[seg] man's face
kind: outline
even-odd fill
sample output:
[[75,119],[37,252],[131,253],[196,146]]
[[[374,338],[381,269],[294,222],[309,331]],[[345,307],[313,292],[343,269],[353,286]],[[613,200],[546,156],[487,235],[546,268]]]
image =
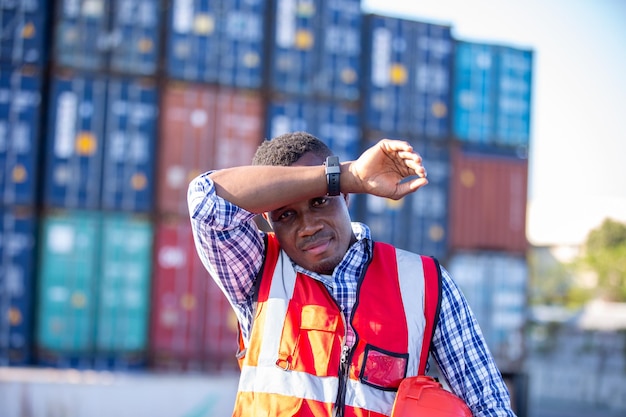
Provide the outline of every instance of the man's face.
[[[269,213],[270,222],[282,248],[293,261],[306,269],[323,274],[331,274],[346,253],[349,247],[355,240],[352,230],[347,204],[348,196],[342,194],[334,197],[322,196],[284,206]],[[292,166],[305,166],[322,165],[325,160],[311,153],[306,153]]]

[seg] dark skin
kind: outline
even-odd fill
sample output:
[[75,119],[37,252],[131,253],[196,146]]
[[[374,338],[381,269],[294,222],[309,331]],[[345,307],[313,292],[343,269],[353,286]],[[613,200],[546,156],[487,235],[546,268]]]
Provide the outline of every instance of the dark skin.
[[290,258],[305,269],[330,275],[355,240],[348,210],[348,194],[353,193],[365,193],[393,199],[399,199],[427,184],[426,175],[421,156],[414,152],[410,144],[404,141],[384,139],[366,151],[356,160],[341,163],[341,195],[333,197],[326,196],[327,187],[323,163],[325,158],[309,153],[304,155],[291,166],[243,166],[216,171],[210,175],[219,196],[253,213],[264,214],[273,228],[282,247]]
[[[282,248],[294,262],[308,270],[324,274],[330,275],[348,249],[356,240],[351,227],[351,221],[348,209],[348,197],[345,193],[338,196],[320,196],[286,205],[270,212],[269,221]],[[309,153],[299,159],[293,166],[314,166],[323,164],[324,160],[316,155]]]

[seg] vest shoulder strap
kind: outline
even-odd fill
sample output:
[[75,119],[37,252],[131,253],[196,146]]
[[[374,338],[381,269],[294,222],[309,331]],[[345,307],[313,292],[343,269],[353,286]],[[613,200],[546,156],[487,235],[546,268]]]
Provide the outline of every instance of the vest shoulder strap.
[[421,256],[424,270],[424,281],[425,289],[424,296],[425,300],[424,305],[424,311],[426,322],[419,364],[418,375],[425,375],[426,366],[435,330],[437,326],[441,305],[441,280],[442,282],[441,269],[439,263],[434,257],[425,256]]

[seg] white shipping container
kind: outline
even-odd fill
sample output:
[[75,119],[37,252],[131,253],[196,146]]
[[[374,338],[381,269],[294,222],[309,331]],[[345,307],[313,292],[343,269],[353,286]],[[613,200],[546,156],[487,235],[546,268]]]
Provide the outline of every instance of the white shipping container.
[[527,302],[528,274],[526,257],[505,252],[468,251],[453,254],[446,266],[453,278],[464,294],[479,324],[498,366],[502,372],[515,372],[521,369],[525,356],[524,332],[528,314]]

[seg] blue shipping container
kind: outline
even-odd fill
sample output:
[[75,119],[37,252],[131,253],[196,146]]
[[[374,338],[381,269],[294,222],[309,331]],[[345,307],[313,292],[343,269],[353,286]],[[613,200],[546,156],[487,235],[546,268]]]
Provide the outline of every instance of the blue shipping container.
[[17,365],[27,365],[31,361],[33,321],[32,317],[33,301],[33,292],[35,277],[34,267],[36,242],[36,221],[33,212],[20,208],[2,207],[0,211],[0,284],[0,338],[0,366]]
[[496,136],[498,143],[515,146],[527,147],[529,143],[530,129],[531,97],[533,56],[532,51],[506,47],[500,47],[497,64],[498,84],[498,111],[496,123]]
[[532,60],[532,51],[496,45],[458,41],[456,45],[456,51],[454,97],[454,135],[461,141],[474,143],[519,146],[528,146],[530,131]]
[[481,328],[482,332],[498,366],[504,372],[518,372],[523,369],[526,356],[525,334],[528,315],[528,295],[529,275],[527,261],[524,257],[505,252],[483,251],[461,251],[452,255],[448,263],[448,269],[463,292]]
[[436,139],[446,138],[450,132],[453,43],[451,35],[451,27],[378,15],[366,15],[365,20],[365,32],[364,53],[368,58],[364,70],[364,100],[366,120],[365,129],[399,135],[416,135]]
[[360,45],[362,20],[359,0],[325,0],[318,2],[307,0],[277,0],[272,11],[274,31],[271,36],[270,83],[271,89],[276,92],[301,95],[309,97],[331,98],[341,100],[358,100],[359,93],[361,49]]
[[[429,181],[427,185],[397,201],[373,196],[358,196],[355,203],[360,206],[355,210],[363,217],[362,221],[370,227],[374,239],[390,243],[402,249],[443,259],[447,256],[448,250],[447,236],[448,232],[448,206],[450,163],[450,155],[447,146],[436,141],[420,140],[410,140],[413,147],[423,158]],[[373,145],[381,138],[372,138],[369,145]]]
[[156,126],[158,114],[158,102],[157,87],[152,80],[140,78],[136,79],[109,78],[107,89],[107,98],[102,181],[102,208],[130,212],[144,212],[153,209],[154,171],[156,152]]
[[167,73],[170,78],[191,81],[213,83],[243,88],[260,88],[262,84],[264,57],[265,16],[267,0],[218,0],[214,1],[200,0],[173,0],[168,10],[168,36],[166,42],[166,51]]
[[157,69],[160,48],[161,0],[113,0],[114,11],[111,18],[109,39],[110,61],[110,71],[128,74],[155,75]]
[[285,93],[302,95],[311,97],[314,92],[314,83],[315,75],[318,69],[315,44],[317,40],[318,13],[315,2],[307,0],[277,0],[274,4],[275,8],[272,12],[275,22],[272,26],[274,30],[271,40],[270,82],[272,90]]
[[36,201],[38,166],[37,159],[39,152],[40,107],[42,98],[41,89],[41,73],[36,69],[25,67],[9,67],[1,66],[0,71],[0,189],[1,194],[0,203],[6,205],[33,205]]
[[351,196],[351,204],[358,206],[352,209],[358,213],[352,220],[364,222],[370,229],[373,241],[385,242],[393,245],[398,248],[407,250],[408,214],[408,208],[406,204],[408,200],[404,199],[398,200],[394,200],[371,195],[367,194]]
[[99,209],[102,177],[102,163],[107,81],[105,78],[91,75],[73,73],[55,74],[51,82],[46,161],[46,171],[44,187],[44,204],[51,207]]
[[362,21],[361,0],[327,0],[318,3],[320,8],[320,15],[316,47],[319,55],[317,59],[317,69],[315,73],[315,91],[316,95],[342,100],[355,101],[360,98],[361,54],[361,39]]
[[103,0],[82,1],[70,0],[62,0],[57,3],[54,24],[54,37],[53,58],[56,64],[73,68],[96,70],[104,70],[106,66],[106,53],[108,46],[108,18],[111,12],[111,2]]
[[414,193],[406,197],[410,208],[407,231],[409,231],[406,242],[408,250],[418,253],[444,259],[448,253],[448,232],[450,176],[451,169],[450,152],[447,146],[437,142],[422,140],[424,141],[410,141],[414,148],[422,157],[427,171],[429,183]]
[[70,68],[107,71],[141,75],[153,75],[157,69],[160,38],[160,0],[92,0],[88,1],[62,0],[57,6],[57,15],[55,25],[55,38],[54,57],[57,64]]
[[352,107],[348,104],[327,101],[286,99],[276,99],[268,105],[267,137],[272,138],[284,133],[299,131],[305,131],[314,135],[324,141],[342,161],[357,159],[360,152],[360,141],[361,135],[358,109]]
[[0,4],[0,53],[0,62],[14,65],[25,64],[31,64],[39,66],[43,66],[47,58],[47,11],[49,0],[28,0],[12,1],[2,0]]

